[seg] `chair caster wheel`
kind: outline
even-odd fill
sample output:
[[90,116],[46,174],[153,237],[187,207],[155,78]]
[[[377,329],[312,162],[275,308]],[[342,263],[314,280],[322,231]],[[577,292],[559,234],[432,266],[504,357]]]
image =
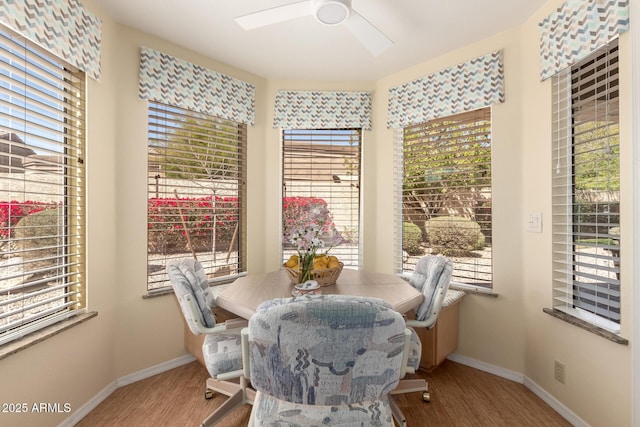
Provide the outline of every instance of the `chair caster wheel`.
[[205,399],[209,400],[209,399],[213,398],[213,394],[214,394],[213,390],[207,388],[204,395]]
[[423,392],[422,397],[423,401],[426,402],[430,402],[430,393],[428,392]]

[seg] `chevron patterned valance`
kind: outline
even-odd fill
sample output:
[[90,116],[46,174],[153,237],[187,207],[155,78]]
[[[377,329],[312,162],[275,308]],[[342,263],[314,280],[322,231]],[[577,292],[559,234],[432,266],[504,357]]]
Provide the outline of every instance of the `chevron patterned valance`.
[[541,70],[540,75],[542,81],[576,63],[607,43],[613,38],[629,29],[629,13],[628,0],[568,0],[555,12],[551,14],[539,24],[540,42]]
[[141,48],[141,58],[139,78],[139,98],[175,106],[250,125],[254,125],[255,117],[255,86],[251,84],[205,68],[157,51],[145,47]]
[[38,44],[72,65],[84,71],[90,76],[96,79],[100,77],[101,34],[102,22],[95,15],[90,12],[77,0],[0,0],[0,22],[19,34]]
[[354,128],[371,129],[371,94],[367,92],[300,91],[280,91],[276,94],[274,128],[289,129],[327,129]]
[[402,128],[408,125],[426,122],[435,118],[443,117],[488,106],[495,103],[504,101],[504,84],[502,54],[500,50],[468,61],[458,65],[390,89],[389,95],[387,128]]

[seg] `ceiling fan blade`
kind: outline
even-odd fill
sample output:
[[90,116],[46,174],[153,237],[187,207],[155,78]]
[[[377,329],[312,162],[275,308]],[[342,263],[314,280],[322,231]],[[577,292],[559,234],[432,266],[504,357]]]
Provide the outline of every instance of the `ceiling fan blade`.
[[374,56],[378,56],[389,48],[395,44],[389,38],[372,24],[354,10],[352,9],[348,19],[346,20],[344,24],[365,47]]
[[306,16],[312,15],[313,11],[312,5],[310,1],[307,0],[272,8],[249,14],[235,18],[235,20],[244,30],[249,30]]

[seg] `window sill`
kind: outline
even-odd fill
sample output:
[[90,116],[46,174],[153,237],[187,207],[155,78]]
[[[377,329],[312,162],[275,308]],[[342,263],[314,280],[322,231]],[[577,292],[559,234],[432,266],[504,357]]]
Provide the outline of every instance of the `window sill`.
[[46,327],[36,332],[34,332],[24,337],[0,346],[0,360],[14,354],[51,337],[61,332],[84,322],[98,315],[98,312],[87,312],[89,313],[80,314]]
[[[172,288],[164,288],[163,290],[143,295],[142,299],[149,299],[161,296],[168,295],[174,295],[174,292]],[[221,284],[211,285],[210,287],[215,300],[219,294],[227,288],[230,283],[225,283]]]
[[[448,289],[451,289],[465,292],[465,293],[478,295],[492,297],[498,297],[499,294],[492,291],[492,289],[476,286],[467,285],[458,283],[451,282]],[[398,273],[397,276],[408,282],[410,281],[411,273]]]
[[558,310],[550,308],[543,308],[543,312],[561,320],[581,328],[587,331],[595,334],[608,340],[618,344],[626,345],[630,344],[628,340],[618,335],[580,319]]
[[499,294],[492,291],[494,290],[473,286],[463,285],[459,284],[451,283],[449,287],[451,289],[460,290],[458,291],[463,291],[468,294],[471,294],[484,296],[498,298]]
[[[227,285],[235,281],[237,278],[246,276],[248,274],[246,272],[242,272],[237,275],[226,277],[214,279],[209,281],[210,288],[214,291],[214,296],[217,296],[217,293],[221,292],[226,289]],[[148,292],[141,297],[144,299],[151,299],[157,297],[168,295],[173,295],[174,293],[172,286],[168,286],[148,291]]]

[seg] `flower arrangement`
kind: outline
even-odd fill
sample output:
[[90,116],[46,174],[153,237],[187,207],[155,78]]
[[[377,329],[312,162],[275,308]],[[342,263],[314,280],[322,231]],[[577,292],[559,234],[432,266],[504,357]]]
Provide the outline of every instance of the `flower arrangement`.
[[[288,271],[293,282],[296,278],[299,283],[303,283],[310,279],[319,280],[318,271],[330,268],[337,267],[339,263],[336,257],[329,257],[328,253],[334,245],[338,245],[343,241],[342,237],[337,231],[325,201],[317,198],[289,198],[284,200],[285,212],[297,212],[297,218],[293,215],[284,215],[284,241],[290,244],[297,251],[298,255],[293,257],[284,265],[292,270]],[[330,282],[332,277],[334,283],[338,273],[326,278]],[[324,253],[318,253],[328,244],[330,245]],[[317,269],[316,274],[311,272]],[[317,255],[324,255],[322,258]]]
[[318,250],[324,247],[324,242],[320,237],[323,227],[315,223],[310,223],[307,227],[296,230],[290,236],[290,241],[298,253],[298,260],[300,273],[299,278],[299,283],[304,283],[311,278],[311,271],[313,268],[313,263]]

